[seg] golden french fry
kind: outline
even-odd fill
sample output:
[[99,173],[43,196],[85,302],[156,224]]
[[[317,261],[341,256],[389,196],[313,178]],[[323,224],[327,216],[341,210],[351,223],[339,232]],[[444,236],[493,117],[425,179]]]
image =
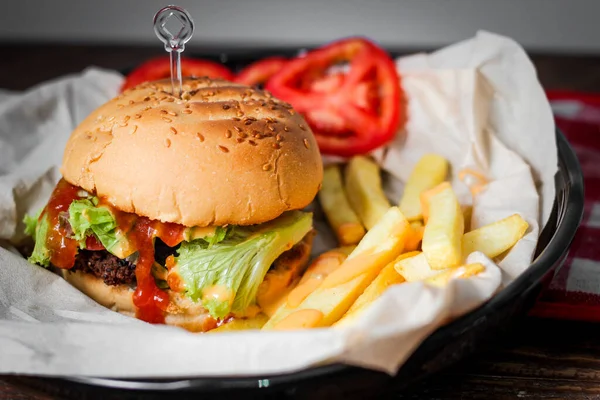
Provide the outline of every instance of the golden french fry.
[[214,333],[231,331],[250,330],[257,330],[261,329],[268,320],[268,316],[261,313],[251,318],[234,319],[231,321],[223,324],[216,328],[212,330],[208,331],[208,333]]
[[424,253],[415,251],[410,253],[405,253],[406,257],[400,258],[394,262],[394,267],[398,274],[402,275],[407,282],[421,281],[440,273],[440,270],[435,270],[430,267],[424,254]]
[[464,234],[462,238],[462,251],[464,258],[475,251],[480,251],[488,257],[492,258],[496,257],[512,247],[523,237],[529,226],[527,222],[518,213]]
[[385,266],[384,268],[352,305],[342,318],[336,322],[333,326],[346,326],[350,324],[369,306],[386,291],[388,287],[405,282],[404,277],[399,274],[394,267],[395,263],[404,258],[411,256],[411,253],[405,253],[400,255],[397,259]]
[[329,222],[341,245],[350,245],[358,243],[365,233],[365,229],[354,211],[351,207],[343,188],[342,177],[339,165],[335,164],[324,168],[323,180],[322,187],[318,194],[319,201]]
[[280,307],[262,329],[299,329],[313,327],[329,326],[338,320],[351,306],[365,289],[375,278],[384,267],[399,255],[402,251],[405,240],[410,228],[408,222],[397,207],[391,207],[384,215],[376,226],[369,230],[355,249],[342,264],[322,280],[315,276],[309,276],[291,292],[286,303]]
[[464,279],[478,274],[484,271],[485,267],[480,263],[474,263],[466,265],[455,268],[452,268],[438,274],[425,279],[424,282],[428,283],[435,286],[444,286],[448,284],[451,280],[459,278]]
[[434,187],[441,183],[445,180],[448,173],[448,164],[447,160],[440,156],[435,154],[426,154],[417,163],[413,169],[405,187],[399,206],[401,210],[409,221],[419,220],[423,218],[421,207],[420,197],[421,193]]
[[[277,289],[277,296],[266,297],[260,290],[257,299],[258,304],[267,316],[272,317],[279,308],[288,301],[288,296],[298,285],[302,285],[300,291],[307,291],[312,292],[328,274],[340,266],[354,248],[356,246],[346,246],[330,250],[320,255],[312,261],[311,265],[307,268],[301,278],[297,280],[285,290]],[[298,291],[295,291],[293,296],[299,296]],[[309,285],[304,283],[310,279]]]
[[449,184],[445,182],[426,192],[422,196],[428,208],[429,217],[425,227],[421,246],[427,260],[432,269],[442,269],[454,267],[460,265],[462,258],[462,245],[461,241],[464,230],[464,221],[462,211],[456,195]]
[[358,298],[340,320],[339,320],[332,326],[343,326],[351,324],[371,303],[381,296],[388,287],[395,284],[399,284],[406,281],[403,277],[397,273],[392,264],[388,264]]
[[345,179],[345,187],[348,200],[350,204],[364,225],[368,230],[373,228],[391,206],[383,191],[379,169],[378,165],[368,158],[362,156],[358,156],[351,159],[346,168]]
[[424,224],[420,221],[415,221],[410,223],[411,231],[406,241],[404,251],[417,251],[422,240],[424,229]]

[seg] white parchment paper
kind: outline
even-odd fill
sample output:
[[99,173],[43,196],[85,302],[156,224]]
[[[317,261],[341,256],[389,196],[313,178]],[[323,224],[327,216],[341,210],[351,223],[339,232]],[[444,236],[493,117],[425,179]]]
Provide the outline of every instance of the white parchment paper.
[[[452,183],[464,204],[473,204],[472,227],[477,227],[518,212],[531,224],[526,236],[497,264],[480,253],[471,254],[468,261],[482,262],[487,268],[480,276],[454,281],[443,289],[417,283],[403,284],[392,287],[351,327],[290,332],[238,332],[218,334],[193,334],[174,327],[154,326],[114,313],[93,302],[56,275],[24,261],[8,243],[22,239],[22,216],[43,206],[59,177],[58,168],[69,132],[90,112],[116,94],[122,78],[118,73],[93,68],[34,88],[24,93],[4,93],[0,99],[0,253],[0,372],[59,376],[142,377],[228,376],[289,372],[325,363],[342,362],[394,373],[425,337],[443,323],[480,305],[529,266],[541,227],[549,216],[554,196],[554,175],[558,167],[552,114],[532,65],[522,48],[510,39],[483,32],[471,39],[429,55],[421,54],[397,60],[408,102],[409,123],[394,143],[374,155],[391,178],[386,180],[386,192],[396,201],[415,162],[425,153],[436,152],[450,160],[454,172],[470,167],[492,179],[486,190],[472,200],[466,185],[457,179]],[[321,233],[313,251],[319,252],[334,244],[320,219],[314,224]]]

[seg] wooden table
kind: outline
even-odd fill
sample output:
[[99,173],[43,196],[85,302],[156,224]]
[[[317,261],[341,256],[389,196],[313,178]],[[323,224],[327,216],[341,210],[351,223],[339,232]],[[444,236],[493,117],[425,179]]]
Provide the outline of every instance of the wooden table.
[[[396,399],[512,399],[519,398],[542,399],[600,399],[600,325],[564,321],[542,320],[525,317],[514,322],[512,333],[500,339],[492,349],[483,350],[458,365],[427,380],[408,392],[398,393],[393,386],[377,388],[363,387],[353,382],[349,393],[325,389],[307,393],[296,393],[296,398],[320,398],[330,400],[338,398],[371,398],[375,393]],[[102,46],[0,46],[0,88],[22,90],[40,82],[71,72],[77,72],[90,65],[116,69],[127,68],[146,58],[161,54],[160,46],[150,48]],[[600,91],[600,57],[573,56],[532,55],[543,86],[549,89]],[[44,400],[57,398],[29,390],[11,377],[0,379],[0,399]]]

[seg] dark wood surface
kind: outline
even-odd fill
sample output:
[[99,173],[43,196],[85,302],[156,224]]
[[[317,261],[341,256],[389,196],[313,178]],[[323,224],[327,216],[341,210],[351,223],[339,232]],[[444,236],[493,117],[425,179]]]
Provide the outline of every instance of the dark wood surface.
[[[483,350],[452,368],[436,375],[407,392],[398,393],[393,386],[381,388],[358,387],[351,398],[368,398],[376,394],[398,399],[600,399],[600,325],[565,321],[543,320],[525,317],[515,322],[511,333],[500,338],[491,348]],[[105,46],[0,46],[0,89],[23,90],[41,82],[69,73],[77,72],[90,65],[116,69],[128,68],[149,57],[162,54],[160,46],[149,48]],[[600,57],[582,56],[534,55],[532,57],[543,86],[548,89],[574,90],[600,93]],[[12,377],[0,378],[0,399],[45,400],[59,398],[30,389]],[[317,393],[299,393],[297,398],[321,398],[329,400],[336,398],[335,391],[322,390]]]

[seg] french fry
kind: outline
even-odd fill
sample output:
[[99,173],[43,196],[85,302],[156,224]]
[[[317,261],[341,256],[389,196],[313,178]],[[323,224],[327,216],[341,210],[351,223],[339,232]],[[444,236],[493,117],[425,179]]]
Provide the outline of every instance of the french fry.
[[461,240],[464,232],[464,219],[460,205],[456,196],[449,183],[445,182],[422,194],[423,203],[425,203],[428,210],[429,217],[425,227],[421,246],[429,265],[433,269],[437,270],[459,266],[461,262],[462,246]]
[[[298,279],[284,291],[281,291],[281,285],[275,287],[274,291],[277,291],[277,295],[265,296],[270,293],[262,293],[259,287],[259,292],[257,298],[257,302],[263,313],[271,318],[281,306],[286,303],[289,295],[298,285],[302,285],[303,290],[312,292],[328,274],[340,266],[355,247],[356,246],[346,246],[344,247],[336,248],[323,253],[313,260],[300,279]],[[305,285],[309,279],[310,283]]]
[[415,221],[410,223],[411,231],[409,235],[405,244],[405,251],[417,251],[422,240],[424,229],[424,224],[420,221]]
[[362,156],[358,156],[351,159],[346,168],[345,175],[345,187],[348,200],[352,207],[367,230],[372,229],[391,206],[383,191],[379,169],[378,165],[368,158]]
[[300,329],[310,327],[316,327],[329,326],[341,318],[365,289],[376,277],[382,269],[399,255],[402,251],[405,240],[410,228],[408,222],[397,207],[391,207],[384,215],[376,226],[369,230],[355,249],[341,265],[321,281],[315,289],[311,287],[307,290],[303,288],[309,285],[317,277],[309,278],[302,284],[298,286],[288,297],[288,301],[278,309],[262,329]]
[[208,331],[208,333],[214,333],[231,331],[250,330],[258,330],[262,328],[267,321],[269,317],[261,313],[251,318],[236,319],[221,325],[214,329]]
[[435,286],[444,286],[448,284],[451,280],[459,278],[463,279],[479,274],[485,270],[484,266],[480,263],[474,263],[447,270],[438,274],[425,279],[424,282],[428,283]]
[[518,213],[511,216],[471,231],[463,235],[462,240],[462,252],[465,258],[474,251],[480,251],[488,257],[492,258],[496,257],[512,247],[523,237],[529,225]]
[[421,193],[434,187],[441,183],[445,180],[448,173],[448,162],[441,156],[434,154],[426,154],[417,163],[413,169],[404,189],[403,195],[399,204],[400,209],[409,221],[415,221],[423,218],[420,199]]
[[421,281],[436,275],[440,273],[440,270],[435,270],[430,267],[423,252],[412,252],[410,253],[405,253],[406,257],[400,259],[395,262],[394,265],[395,270],[408,282]]
[[322,187],[318,194],[320,203],[329,222],[338,240],[341,245],[350,245],[358,243],[365,233],[365,229],[361,223],[358,217],[351,207],[344,191],[340,169],[339,165],[336,164],[325,167],[324,171]]
[[405,280],[394,268],[395,263],[404,258],[411,256],[411,253],[405,253],[400,255],[397,259],[385,266],[384,268],[352,305],[340,320],[333,324],[333,326],[346,326],[354,322],[359,315],[387,290],[388,287],[405,282]]

